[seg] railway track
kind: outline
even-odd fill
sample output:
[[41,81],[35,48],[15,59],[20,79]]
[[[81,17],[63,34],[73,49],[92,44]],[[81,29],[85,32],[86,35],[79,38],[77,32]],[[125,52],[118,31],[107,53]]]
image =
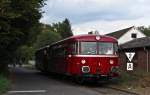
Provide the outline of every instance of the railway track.
[[84,90],[85,89],[96,92],[100,95],[139,95],[139,94],[131,92],[124,90],[122,90],[120,89],[107,86],[97,87],[90,87],[84,86]]
[[[126,90],[122,90],[123,89],[115,88],[115,87],[111,87],[111,86],[109,86],[109,84],[106,83],[97,83],[96,85],[95,83],[78,84],[73,81],[71,81],[71,79],[68,79],[68,78],[63,80],[61,80],[61,82],[65,83],[66,84],[72,85],[78,88],[81,88],[81,90],[85,91],[85,90],[91,92],[97,93],[95,95],[139,95],[140,94],[134,93]],[[60,81],[60,80],[59,80],[60,78],[58,80]],[[55,79],[55,78],[54,78]]]
[[140,95],[132,92],[127,91],[114,88],[110,87],[107,87],[103,88],[92,88],[92,90],[96,91],[105,95]]

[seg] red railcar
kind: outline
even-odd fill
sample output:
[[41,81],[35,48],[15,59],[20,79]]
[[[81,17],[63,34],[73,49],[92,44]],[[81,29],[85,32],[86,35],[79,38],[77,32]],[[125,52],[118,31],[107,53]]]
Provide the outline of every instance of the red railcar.
[[79,78],[92,78],[90,79],[105,77],[114,77],[118,76],[118,66],[117,45],[117,41],[115,38],[107,36],[95,35],[88,35],[90,34],[87,35],[73,36],[69,38],[62,40],[47,46],[43,48],[38,50],[36,53],[36,67],[41,70],[44,71],[51,72],[59,74],[69,75],[71,76],[75,76]]

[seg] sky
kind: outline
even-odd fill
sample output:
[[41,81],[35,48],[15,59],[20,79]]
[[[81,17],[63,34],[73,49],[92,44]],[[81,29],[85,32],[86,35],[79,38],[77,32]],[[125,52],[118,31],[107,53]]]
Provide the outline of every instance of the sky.
[[73,33],[74,35],[85,34],[86,34],[91,31],[99,31],[99,33],[103,35],[104,34],[110,33],[115,31],[133,26],[150,26],[150,0],[47,0],[46,2],[47,6],[46,4],[42,9],[44,11],[43,16],[40,20],[40,22],[47,24],[57,23],[58,22],[62,21],[66,18],[68,18],[71,24]]

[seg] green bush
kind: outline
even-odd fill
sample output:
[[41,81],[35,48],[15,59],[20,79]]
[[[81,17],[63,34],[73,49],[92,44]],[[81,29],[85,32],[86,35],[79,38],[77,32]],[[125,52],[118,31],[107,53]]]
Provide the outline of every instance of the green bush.
[[8,90],[10,83],[8,79],[0,75],[0,94],[4,93]]
[[128,82],[134,80],[135,78],[133,75],[126,72],[121,72],[119,78],[121,83],[122,82]]
[[120,71],[120,74],[118,78],[117,79],[116,85],[117,84],[123,87],[129,87],[133,85],[134,81],[137,81],[137,77],[133,74],[128,72],[122,71]]
[[150,73],[142,72],[141,71],[135,72],[131,72],[133,73],[129,72],[122,71],[121,70],[120,75],[118,79],[118,84],[124,87],[137,88],[137,87],[141,88],[142,86],[142,88],[146,87],[150,87]]

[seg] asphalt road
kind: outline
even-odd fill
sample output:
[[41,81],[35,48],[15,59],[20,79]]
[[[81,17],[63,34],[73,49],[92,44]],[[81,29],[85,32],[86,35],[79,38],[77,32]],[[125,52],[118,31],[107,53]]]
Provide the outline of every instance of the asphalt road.
[[104,87],[98,84],[83,85],[79,85],[73,82],[69,79],[64,79],[60,77],[52,77],[49,75],[47,75],[43,74],[36,70],[31,70],[23,68],[13,68],[15,69],[11,69],[12,75],[11,74],[12,84],[11,88],[6,95],[133,95],[130,93],[128,93],[120,91],[115,90],[110,88]]

